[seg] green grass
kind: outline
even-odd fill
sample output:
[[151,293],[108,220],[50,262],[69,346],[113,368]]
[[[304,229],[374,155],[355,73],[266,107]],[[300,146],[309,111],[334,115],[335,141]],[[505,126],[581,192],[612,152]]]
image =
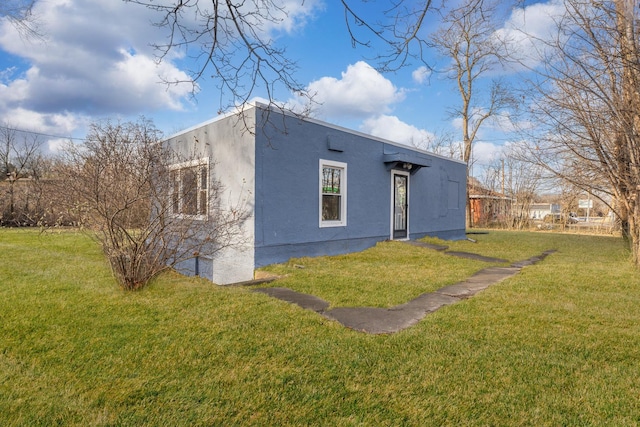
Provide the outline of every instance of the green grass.
[[282,286],[323,298],[334,307],[362,306],[389,307],[404,303],[423,293],[437,290],[442,287],[462,280],[488,265],[482,262],[452,257],[431,249],[415,247],[401,242],[383,242],[370,249],[359,253],[329,257],[305,258],[293,259],[284,264],[274,265],[263,268],[267,272],[282,276],[281,280],[274,282],[270,286]]
[[[204,281],[168,273],[140,292],[123,292],[117,287],[97,246],[84,235],[69,232],[40,234],[30,230],[0,230],[0,426],[98,425],[457,425],[590,425],[631,426],[640,424],[640,274],[631,266],[620,238],[536,233],[493,232],[477,236],[478,242],[447,242],[453,250],[464,250],[516,261],[552,248],[559,252],[469,299],[435,312],[411,328],[393,335],[373,336],[351,331],[314,313],[241,287],[218,287]],[[314,291],[336,305],[393,305],[404,298],[472,273],[486,265],[391,241],[357,255],[299,260],[272,269],[290,275],[274,285]]]

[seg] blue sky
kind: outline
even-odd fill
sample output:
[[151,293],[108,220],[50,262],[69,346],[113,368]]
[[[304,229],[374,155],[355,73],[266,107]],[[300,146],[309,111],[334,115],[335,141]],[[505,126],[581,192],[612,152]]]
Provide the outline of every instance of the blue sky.
[[[153,119],[159,129],[169,134],[215,117],[220,108],[220,97],[214,79],[205,79],[198,82],[200,90],[195,98],[190,97],[190,85],[165,87],[158,76],[188,78],[189,61],[173,54],[157,65],[151,43],[162,41],[166,34],[149,23],[158,17],[143,7],[118,0],[37,0],[34,10],[43,38],[24,39],[6,20],[0,19],[0,123],[16,128],[52,135],[82,138],[90,121],[105,118],[134,119],[141,115]],[[374,51],[352,47],[344,21],[343,9],[339,2],[331,0],[281,0],[291,11],[282,28],[273,28],[278,45],[287,47],[288,56],[298,62],[297,80],[314,92],[322,103],[313,114],[319,119],[403,143],[417,142],[431,138],[436,134],[450,133],[456,139],[460,134],[456,119],[447,115],[447,109],[459,103],[459,96],[451,82],[421,68],[422,64],[415,63],[397,72],[382,75],[375,70]],[[541,35],[551,23],[550,14],[559,7],[559,0],[544,2],[522,2],[505,14],[505,22],[501,31],[512,32],[526,23],[529,30]],[[495,126],[488,125],[477,143],[475,156],[481,162],[490,163],[510,137]],[[515,38],[524,56],[533,45],[520,34]],[[429,52],[428,63],[437,69],[448,61]],[[425,31],[437,28],[437,16],[431,15],[425,26]],[[53,151],[62,141],[58,138],[48,138],[48,147]],[[278,93],[279,100],[285,102],[296,97],[288,93]],[[512,69],[502,77],[508,79],[518,78]],[[366,14],[375,21],[373,8]]]

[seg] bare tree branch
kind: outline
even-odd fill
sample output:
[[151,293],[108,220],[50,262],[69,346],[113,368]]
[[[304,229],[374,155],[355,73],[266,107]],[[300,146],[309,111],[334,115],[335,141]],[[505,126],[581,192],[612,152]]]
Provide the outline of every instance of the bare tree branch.
[[[30,186],[41,178],[43,167],[43,157],[41,151],[42,141],[37,135],[18,131],[9,125],[1,125],[0,130],[0,184],[4,184],[0,188],[0,223],[6,225],[13,226],[32,225],[38,221],[31,217],[30,200]],[[19,182],[25,191],[18,191]]]
[[[198,89],[198,82],[209,77],[219,84],[222,110],[241,107],[264,90],[268,99],[274,106],[279,107],[273,100],[279,88],[312,99],[296,78],[297,64],[287,53],[285,48],[279,47],[273,29],[278,27],[286,19],[294,19],[288,3],[281,0],[249,0],[245,1],[223,0],[124,0],[131,3],[143,6],[158,13],[154,25],[168,30],[167,42],[155,45],[159,61],[184,54],[195,61],[196,68],[189,71],[190,80],[165,80],[166,84],[192,84],[194,94]],[[370,7],[372,2],[363,0],[341,0],[345,13],[345,22],[353,45],[365,46],[377,49],[366,38],[373,37],[384,46],[376,52],[380,71],[396,70],[408,64],[412,57],[424,62],[423,53],[427,45],[421,31],[432,1],[415,3],[407,0],[398,0],[386,6],[377,22],[368,22],[356,6]],[[304,0],[300,0],[298,6],[305,6]]]
[[18,31],[24,38],[41,38],[42,36],[37,27],[37,20],[33,12],[33,7],[36,1],[37,0],[3,0],[0,4],[0,17],[6,18]]
[[[209,175],[209,163],[185,169],[191,179],[183,179],[176,191],[176,170],[171,167],[176,163],[188,163],[194,159],[179,158],[160,141],[160,134],[149,120],[142,119],[135,123],[94,123],[83,146],[69,145],[58,167],[59,184],[67,196],[66,202],[81,213],[81,223],[101,244],[119,284],[125,289],[134,290],[143,287],[159,273],[188,259],[202,255],[211,257],[223,248],[242,243],[240,226],[247,217],[242,206],[234,206],[230,209],[217,209],[222,188],[220,183]],[[179,195],[186,207],[182,210],[177,210],[175,203]],[[200,215],[192,215],[191,209],[201,209]]]
[[270,101],[279,86],[293,93],[304,94],[304,87],[295,79],[296,63],[288,57],[284,48],[277,47],[272,34],[272,28],[277,27],[289,14],[284,5],[279,0],[257,0],[238,2],[230,0],[174,0],[162,2],[147,0],[124,0],[130,3],[141,5],[157,12],[158,18],[154,25],[167,29],[169,33],[166,43],[155,44],[159,62],[172,56],[185,54],[196,62],[197,68],[190,70],[190,80],[165,80],[167,84],[192,83],[194,94],[198,89],[198,80],[213,78],[219,84],[222,110],[239,107],[247,103],[258,94],[258,88],[266,89]]
[[567,0],[567,12],[559,23],[557,38],[545,44],[549,54],[533,86],[537,93],[531,111],[536,126],[533,130],[537,149],[532,151],[532,157],[549,171],[608,203],[620,220],[624,234],[629,238],[636,263],[640,265],[640,117],[640,5],[633,1],[619,0],[596,2],[581,0]]
[[[488,99],[480,88],[480,83],[491,71],[495,70],[503,59],[503,48],[495,36],[496,22],[492,20],[496,17],[497,4],[486,0],[466,0],[461,6],[450,10],[442,18],[441,27],[432,35],[430,43],[445,57],[451,59],[451,65],[446,67],[442,71],[447,77],[454,81],[460,97],[460,105],[452,110],[451,116],[461,119],[463,147],[462,160],[467,163],[469,173],[473,144],[482,125],[512,103],[512,96],[500,80],[492,80]],[[472,226],[471,208],[469,199],[467,199],[467,225]]]
[[[424,22],[428,12],[432,10],[432,0],[427,0],[423,2],[412,2],[405,0],[394,1],[383,10],[378,21],[370,22],[364,18],[362,13],[356,10],[355,4],[360,2],[355,1],[341,0],[345,13],[345,23],[353,46],[373,47],[372,42],[365,37],[372,36],[383,44],[382,50],[377,53],[376,58],[379,62],[378,70],[383,71],[396,71],[408,64],[411,58],[415,58],[422,63],[426,64],[423,54],[428,45],[427,39],[423,36]],[[370,2],[362,1],[362,8],[371,8]]]

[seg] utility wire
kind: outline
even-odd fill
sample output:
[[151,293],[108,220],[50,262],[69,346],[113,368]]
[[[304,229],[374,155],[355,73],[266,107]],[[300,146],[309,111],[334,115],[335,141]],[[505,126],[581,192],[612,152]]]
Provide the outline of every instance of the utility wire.
[[11,131],[26,133],[33,134],[46,137],[64,139],[71,140],[84,141],[84,138],[78,138],[74,137],[66,136],[55,135],[32,131],[28,130],[13,128],[1,125],[0,124],[0,129],[3,129]]

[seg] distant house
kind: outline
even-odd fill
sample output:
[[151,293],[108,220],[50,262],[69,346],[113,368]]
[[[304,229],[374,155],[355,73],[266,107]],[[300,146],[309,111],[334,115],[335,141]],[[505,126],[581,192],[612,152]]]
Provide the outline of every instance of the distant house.
[[529,218],[536,220],[543,220],[546,215],[561,214],[561,209],[559,204],[551,203],[535,203],[530,206],[529,212]]
[[476,226],[484,226],[507,221],[512,215],[512,209],[515,199],[508,197],[503,194],[484,188],[475,178],[470,178],[468,186],[469,197],[473,222],[472,224]]
[[[186,155],[196,155],[204,177],[220,179],[224,187],[223,204],[243,198],[251,216],[244,226],[243,246],[218,253],[213,259],[202,257],[180,264],[179,271],[193,275],[198,264],[198,273],[219,284],[227,284],[253,279],[255,268],[297,257],[339,254],[363,250],[380,241],[414,239],[429,235],[447,239],[465,239],[466,164],[461,162],[318,121],[281,112],[257,103],[239,115],[223,116],[172,136],[166,140],[167,144]],[[195,214],[206,220],[208,206],[204,203]],[[206,192],[210,185],[204,183],[201,190]]]

